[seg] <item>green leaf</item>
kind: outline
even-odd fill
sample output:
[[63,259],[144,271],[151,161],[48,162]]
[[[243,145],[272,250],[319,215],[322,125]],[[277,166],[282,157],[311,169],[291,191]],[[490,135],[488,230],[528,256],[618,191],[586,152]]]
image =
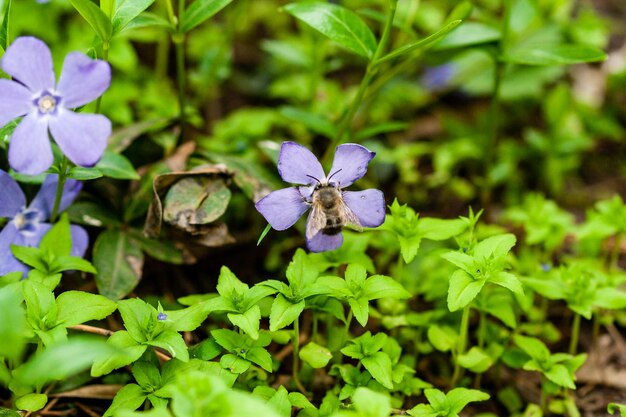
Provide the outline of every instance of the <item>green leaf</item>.
[[560,364],[554,364],[548,370],[544,372],[546,378],[558,385],[567,388],[572,389],[576,389],[576,387],[572,376],[564,365]]
[[539,361],[543,361],[547,360],[550,356],[550,351],[543,342],[536,338],[519,335],[514,335],[514,341],[516,345],[532,358]]
[[461,219],[440,219],[423,217],[418,220],[418,229],[421,236],[426,239],[439,241],[446,240],[459,235],[467,229],[467,223]]
[[91,371],[91,376],[98,377],[109,373],[113,370],[130,364],[140,358],[147,348],[147,345],[142,345],[133,339],[127,331],[117,331],[105,342],[114,347],[119,348],[117,352],[106,357],[96,360],[93,365]]
[[0,321],[0,340],[11,341],[10,343],[0,343],[0,356],[8,359],[17,363],[25,345],[27,333],[26,315],[22,303],[22,297],[19,293],[19,287],[7,286],[0,289],[0,317],[3,317]]
[[69,220],[67,214],[63,213],[58,221],[43,237],[38,247],[43,251],[56,257],[63,256],[69,256],[72,248],[72,243]]
[[[107,150],[104,153],[102,158],[95,167],[104,175],[114,179],[131,180],[137,180],[141,178],[135,170],[131,162],[123,155]],[[133,3],[134,0],[126,0],[125,4]],[[149,0],[151,4],[155,0]]]
[[301,349],[299,353],[299,357],[313,368],[322,368],[326,366],[329,362],[332,357],[330,350],[313,342],[309,342],[308,344]]
[[425,38],[415,42],[410,43],[394,50],[376,61],[374,65],[377,65],[388,60],[411,53],[417,50],[422,50],[432,45],[457,27],[462,21],[460,20],[455,20],[450,22],[440,30]]
[[248,370],[251,366],[251,362],[236,355],[232,354],[224,354],[220,359],[220,365],[225,369],[235,374],[241,374]]
[[392,374],[392,364],[388,355],[383,352],[377,352],[362,359],[361,362],[375,380],[388,389],[393,389]]
[[369,303],[367,298],[363,297],[359,298],[349,298],[348,301],[351,310],[355,318],[360,325],[364,327],[366,326],[368,321],[369,315]]
[[400,244],[400,248],[403,259],[407,264],[413,261],[416,255],[421,243],[421,236],[416,235],[409,237],[401,236],[397,236]]
[[43,252],[38,248],[26,246],[19,246],[11,244],[10,248],[13,256],[23,263],[36,269],[47,274],[48,266],[44,258]]
[[489,369],[494,362],[492,358],[486,353],[478,347],[472,347],[470,350],[462,354],[458,357],[459,364],[463,367],[470,370],[475,373],[482,373]]
[[99,178],[103,177],[103,173],[99,169],[95,168],[89,168],[77,166],[70,168],[68,174],[68,178],[74,179],[80,181],[85,181]]
[[15,404],[18,409],[21,410],[33,412],[44,408],[48,400],[48,396],[44,394],[30,393],[18,399]]
[[57,316],[57,323],[63,326],[67,327],[93,320],[99,320],[108,316],[117,309],[117,304],[103,296],[88,293],[80,291],[66,291],[59,295],[56,300],[57,307],[58,311]]
[[626,405],[622,404],[613,403],[609,403],[607,407],[607,411],[612,415],[617,411],[619,411],[621,416],[622,417],[626,417]]
[[272,372],[272,357],[269,352],[263,348],[259,347],[252,347],[246,354],[246,359],[247,359],[260,366],[268,372]]
[[364,387],[357,388],[352,396],[352,401],[356,410],[358,411],[360,416],[377,417],[387,417],[392,414],[391,401],[389,394],[374,391]]
[[[154,27],[167,29],[168,31],[173,33],[175,29],[169,21],[160,16],[153,13],[147,12],[143,12],[126,25],[124,29],[121,30],[122,32],[133,29],[144,28],[149,28]],[[150,121],[149,124],[154,124],[154,121]],[[114,143],[111,140],[110,143]]]
[[181,20],[180,29],[183,32],[187,32],[211,17],[232,2],[232,0],[195,0],[184,12]]
[[96,279],[99,293],[111,299],[121,299],[132,291],[141,279],[144,260],[144,256],[137,244],[132,241],[127,234],[120,230],[108,230],[101,233],[94,244],[93,255],[93,262],[98,272]]
[[89,273],[96,274],[97,272],[93,265],[88,261],[79,257],[73,256],[59,256],[54,259],[50,266],[49,274],[54,274],[59,273],[65,271],[74,270],[81,271]]
[[22,414],[19,413],[13,410],[8,409],[1,407],[0,408],[0,417],[22,417]]
[[501,58],[506,62],[518,64],[542,66],[555,65],[569,65],[581,63],[605,61],[607,55],[601,50],[591,46],[583,45],[561,44],[554,44],[550,45],[540,45],[529,47],[522,47],[513,50]]
[[616,288],[600,288],[595,292],[594,297],[593,305],[602,308],[616,310],[622,309],[626,308],[626,292],[620,290]]
[[183,331],[192,331],[200,326],[212,311],[208,303],[198,303],[183,309],[166,311],[169,328],[178,332]]
[[249,290],[249,286],[239,280],[235,274],[226,266],[221,266],[220,273],[216,289],[219,294],[235,306],[239,303],[242,302],[246,294]]
[[376,38],[364,21],[356,14],[350,10],[338,5],[328,3],[316,2],[305,2],[301,3],[291,3],[283,7],[287,12],[312,27],[343,47],[357,54],[367,58],[372,58],[377,46]]
[[0,48],[6,51],[8,44],[8,38],[9,22],[11,6],[11,0],[6,1],[6,7],[4,11],[2,23],[0,27]]
[[296,303],[291,302],[281,294],[278,295],[272,304],[270,315],[270,331],[276,331],[285,327],[296,321],[304,309],[305,305],[304,299]]
[[443,352],[448,351],[452,349],[457,345],[458,339],[458,335],[456,331],[450,327],[446,326],[440,326],[435,324],[428,327],[427,336],[431,344],[438,350]]
[[118,411],[127,410],[133,411],[137,409],[145,402],[147,395],[139,385],[135,384],[127,384],[118,391],[109,407],[104,414],[103,417],[109,417],[115,415]]
[[464,388],[456,388],[448,392],[446,396],[450,407],[450,411],[452,415],[460,413],[464,409],[467,404],[471,402],[484,401],[489,399],[490,397],[488,394],[477,390]]
[[453,273],[450,279],[447,301],[448,307],[450,311],[456,311],[470,304],[479,293],[484,286],[485,280],[475,280],[468,274],[464,271],[458,270]]
[[107,42],[111,39],[112,33],[112,28],[111,23],[107,15],[97,6],[89,0],[70,0],[74,7],[89,24],[100,38],[103,42]]
[[411,294],[399,283],[390,277],[381,275],[375,275],[368,278],[363,286],[363,296],[369,300],[384,298],[392,298],[401,299],[410,298]]
[[111,20],[112,26],[112,31],[113,35],[119,33],[135,18],[142,12],[148,8],[155,0],[117,0],[117,7]]
[[295,289],[302,289],[314,283],[319,273],[318,269],[308,256],[304,250],[298,248],[292,260],[289,264],[286,271],[286,277],[291,287]]
[[506,234],[496,235],[485,239],[476,245],[473,252],[474,258],[479,260],[493,258],[500,258],[506,255],[516,243],[516,237],[512,234],[508,233]]
[[328,138],[332,138],[336,136],[336,129],[334,124],[326,118],[316,113],[309,111],[289,106],[285,106],[279,110],[280,114],[293,121],[301,123],[313,132],[320,134]]
[[51,290],[41,283],[31,280],[26,280],[22,282],[22,290],[27,309],[27,319],[31,324],[43,324],[44,328],[56,322],[57,312],[54,296]]
[[151,362],[141,360],[134,363],[132,367],[132,374],[139,385],[147,391],[151,392],[160,387],[161,383],[161,376],[159,370],[155,364]]
[[189,361],[189,354],[187,346],[181,334],[171,330],[166,330],[162,332],[155,338],[146,342],[147,344],[161,348],[167,351],[175,358],[185,362]]
[[474,258],[467,254],[455,251],[442,253],[441,257],[445,259],[464,271],[468,273],[473,273],[475,268],[475,262]]
[[482,23],[472,22],[466,22],[458,27],[436,45],[434,49],[437,50],[443,50],[487,43],[498,41],[501,37],[500,31],[497,29]]
[[495,284],[499,285],[508,289],[514,293],[521,295],[524,293],[521,281],[516,277],[510,273],[502,271],[499,271],[489,276],[489,281]]
[[240,328],[253,339],[258,339],[259,335],[259,330],[261,314],[259,305],[255,305],[242,314],[235,314],[231,313],[227,314],[228,319],[230,320],[232,324]]
[[117,349],[100,338],[85,336],[77,336],[62,342],[58,343],[48,347],[36,355],[20,368],[16,377],[22,383],[33,386],[42,385],[51,381],[62,380],[89,368],[94,362],[118,353]]

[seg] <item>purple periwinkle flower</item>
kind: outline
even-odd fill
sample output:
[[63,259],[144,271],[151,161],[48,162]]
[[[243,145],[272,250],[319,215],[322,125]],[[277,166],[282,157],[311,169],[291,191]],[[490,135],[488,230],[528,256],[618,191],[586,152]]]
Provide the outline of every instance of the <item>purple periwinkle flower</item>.
[[168,315],[162,312],[159,312],[157,316],[157,320],[160,321],[164,321],[167,319]]
[[[38,246],[43,236],[48,232],[52,225],[46,222],[52,214],[57,189],[58,175],[52,174],[47,176],[39,191],[30,204],[26,207],[26,198],[16,181],[5,172],[0,169],[0,218],[8,218],[8,222],[0,232],[0,276],[12,272],[21,272],[25,273],[29,270],[28,266],[24,265],[13,256],[10,248],[12,244],[23,246]],[[88,245],[88,235],[81,226],[71,225],[72,247],[71,255],[83,257]],[[69,179],[65,183],[59,209],[61,211],[68,207],[76,197],[82,188],[82,182]]]
[[440,90],[448,86],[449,82],[453,78],[457,71],[455,66],[452,64],[445,64],[434,67],[429,67],[425,69],[422,78],[422,83],[428,90],[433,91]]
[[376,154],[357,144],[344,144],[337,147],[330,173],[327,177],[319,161],[308,149],[294,142],[288,141],[282,144],[278,160],[279,173],[284,181],[300,185],[274,191],[257,202],[255,207],[275,230],[284,230],[290,227],[311,207],[311,212],[307,220],[306,241],[308,249],[313,252],[319,252],[337,249],[343,243],[342,228],[349,223],[355,226],[376,227],[382,224],[385,218],[385,205],[383,193],[375,188],[361,191],[342,191],[347,187],[366,174],[368,164]]
[[111,121],[103,115],[76,113],[69,109],[82,106],[96,99],[110,86],[111,70],[108,62],[92,59],[80,52],[72,52],[66,56],[60,77],[56,85],[51,54],[45,42],[33,37],[18,37],[7,49],[1,63],[2,69],[14,80],[0,79],[0,127],[20,116],[24,117],[14,131],[10,141],[8,157],[11,167],[19,172],[34,175],[46,171],[53,163],[53,155],[49,141],[49,131],[62,152],[75,164],[88,167],[96,164],[102,156],[111,132]]

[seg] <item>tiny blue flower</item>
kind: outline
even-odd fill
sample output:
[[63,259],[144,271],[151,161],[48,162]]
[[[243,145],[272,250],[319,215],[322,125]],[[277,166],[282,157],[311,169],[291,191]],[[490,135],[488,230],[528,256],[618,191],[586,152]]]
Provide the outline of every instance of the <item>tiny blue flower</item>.
[[446,87],[456,72],[455,66],[451,64],[444,64],[439,66],[426,68],[423,74],[421,79],[422,83],[427,89],[432,91],[439,90]]
[[541,266],[542,271],[545,272],[549,272],[551,269],[551,265],[547,263],[542,263]]
[[14,79],[0,79],[0,127],[20,116],[24,116],[13,132],[10,142],[8,156],[10,166],[18,172],[34,175],[44,172],[50,167],[54,159],[49,140],[49,132],[68,159],[77,165],[89,167],[94,165],[101,159],[111,132],[111,122],[104,115],[77,113],[70,110],[82,106],[96,99],[110,86],[111,70],[107,62],[90,58],[82,53],[74,52],[66,56],[60,78],[56,84],[51,54],[46,44],[35,37],[18,37],[7,49],[2,59],[1,68]]
[[[27,273],[29,268],[16,259],[9,248],[13,244],[21,246],[38,246],[42,238],[53,225],[46,222],[51,215],[55,199],[58,180],[57,174],[47,176],[40,190],[30,204],[26,207],[26,198],[16,181],[5,172],[0,169],[0,218],[5,218],[9,220],[0,233],[0,276],[12,272],[20,272]],[[83,257],[88,245],[88,235],[81,226],[71,225],[72,247],[71,255]],[[75,180],[68,179],[65,184],[59,210],[63,210],[71,204],[82,188],[82,183]]]
[[288,141],[282,144],[278,160],[278,171],[285,182],[300,185],[274,191],[257,202],[255,207],[275,230],[284,230],[290,227],[310,208],[312,209],[307,221],[306,234],[306,241],[308,249],[313,252],[319,252],[337,249],[343,242],[341,231],[345,224],[351,224],[357,227],[376,227],[382,224],[385,218],[385,206],[384,195],[380,190],[370,189],[356,192],[343,190],[365,175],[368,165],[375,154],[359,144],[345,144],[337,147],[330,173],[327,177],[320,163],[307,148],[294,142]]
[[157,320],[161,321],[165,321],[167,319],[168,315],[162,312],[159,312],[157,316]]

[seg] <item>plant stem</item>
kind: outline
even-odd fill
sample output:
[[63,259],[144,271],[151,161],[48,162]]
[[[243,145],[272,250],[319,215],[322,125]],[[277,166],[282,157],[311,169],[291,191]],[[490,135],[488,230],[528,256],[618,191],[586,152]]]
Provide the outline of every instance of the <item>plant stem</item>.
[[351,309],[350,308],[346,322],[345,328],[346,332],[346,334],[349,334],[351,322],[353,318],[353,313]]
[[318,327],[319,321],[318,314],[315,310],[312,313],[312,335],[311,337],[313,342],[318,342],[318,336],[319,338],[318,331]]
[[571,355],[575,355],[577,350],[578,343],[580,331],[581,318],[580,314],[574,313],[574,317],[572,323],[571,334],[570,339],[569,352]]
[[184,137],[186,121],[185,114],[185,107],[186,103],[185,96],[185,35],[180,28],[180,17],[184,14],[185,0],[178,0],[178,21],[176,33],[172,36],[172,40],[175,45],[176,61],[176,72],[179,108],[179,119],[180,129],[179,140]]
[[59,213],[60,204],[62,199],[64,186],[67,178],[68,160],[66,156],[64,155],[61,160],[60,169],[58,176],[58,180],[56,193],[54,203],[53,209],[50,218],[50,222],[53,223],[55,222]]
[[454,368],[454,372],[452,377],[450,386],[451,388],[455,387],[462,374],[462,370],[459,363],[459,356],[464,353],[467,345],[467,341],[469,322],[470,308],[469,304],[463,308],[459,334],[459,338],[457,343]]
[[614,242],[613,247],[611,252],[609,270],[613,272],[613,271],[617,271],[618,267],[619,258],[621,250],[621,240],[622,234],[618,232],[614,237]]
[[298,376],[299,370],[299,340],[300,336],[299,325],[299,316],[294,322],[294,336],[292,344],[293,344],[293,355],[292,376],[297,388],[304,394],[306,394],[306,390],[300,381]]
[[365,93],[370,83],[378,71],[378,66],[376,62],[382,55],[386,48],[391,33],[393,21],[395,14],[398,0],[390,0],[390,7],[381,38],[373,55],[369,62],[364,76],[357,91],[356,95],[349,106],[343,114],[338,126],[337,133],[331,144],[327,149],[322,159],[322,163],[328,162],[336,147],[341,143],[346,132],[349,128],[354,117],[361,104]]
[[[108,58],[110,45],[108,41],[104,42],[102,46],[103,50],[103,54],[102,58],[104,61],[108,61]],[[101,102],[102,98],[103,95],[101,95],[97,98],[95,108],[95,113],[99,113],[100,111]]]

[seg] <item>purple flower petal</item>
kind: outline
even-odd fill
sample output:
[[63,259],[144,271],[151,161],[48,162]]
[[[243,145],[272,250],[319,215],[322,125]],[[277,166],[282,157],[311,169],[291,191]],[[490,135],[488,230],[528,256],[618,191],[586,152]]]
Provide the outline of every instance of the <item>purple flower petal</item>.
[[29,269],[26,265],[23,264],[14,257],[10,249],[11,244],[24,245],[22,237],[13,223],[9,222],[0,233],[0,276],[4,275],[11,272],[20,272],[27,273]]
[[320,163],[314,155],[305,147],[294,142],[287,141],[282,144],[278,160],[278,170],[282,179],[286,182],[296,184],[315,184],[316,180],[320,181],[325,177],[323,169]]
[[338,184],[340,188],[344,188],[348,186],[365,175],[369,163],[375,155],[375,153],[360,145],[356,144],[344,144],[337,147],[329,177],[333,183]]
[[257,210],[261,213],[272,227],[276,230],[285,230],[293,225],[309,207],[296,187],[292,187],[274,191],[269,194],[257,202],[255,206]]
[[346,204],[358,218],[361,225],[365,227],[375,227],[379,226],[384,222],[385,218],[386,207],[382,191],[375,189],[370,189],[356,192],[346,191],[342,192],[343,199]]
[[64,154],[73,162],[80,166],[90,167],[96,164],[102,156],[107,144],[107,140],[111,133],[111,121],[103,115],[75,113],[66,109],[58,108],[59,113],[57,117],[50,118],[50,130],[52,135]]
[[76,225],[70,225],[70,228],[72,240],[72,247],[71,254],[72,256],[83,257],[85,253],[89,243],[88,235],[85,229],[80,226]]
[[13,218],[26,204],[26,200],[24,195],[17,182],[4,171],[0,169],[0,218]]
[[48,135],[47,122],[45,118],[38,117],[37,114],[31,113],[26,116],[16,128],[10,140],[8,156],[10,166],[15,170],[21,173],[32,175],[36,175],[42,173],[50,167],[53,161],[53,156]]
[[94,100],[101,95],[109,87],[111,79],[111,68],[107,62],[99,60],[94,60],[83,54],[78,52],[73,52],[66,56],[56,91],[62,99],[62,105],[66,108],[73,108],[81,106]]
[[53,90],[55,85],[55,77],[52,58],[49,49],[45,43],[38,39],[33,37],[19,37],[8,47],[2,59],[2,68],[5,72],[24,85],[34,93]]
[[334,250],[338,248],[342,245],[343,241],[343,235],[340,233],[333,235],[327,235],[320,232],[315,235],[310,239],[307,239],[307,248],[312,252],[322,252],[327,251]]
[[0,79],[0,126],[3,126],[9,122],[20,116],[27,114],[34,106],[32,102],[33,95],[27,88],[16,82],[5,79]]
[[29,233],[20,233],[22,241],[21,245],[34,247],[38,247],[43,237],[52,227],[52,225],[48,223],[38,223],[35,230]]
[[[49,174],[45,179],[39,191],[30,204],[29,209],[38,210],[41,214],[41,220],[47,220],[51,216],[55,201],[58,182],[58,174]],[[82,182],[68,178],[65,183],[63,192],[59,208],[59,212],[64,211],[75,200],[82,188]]]

